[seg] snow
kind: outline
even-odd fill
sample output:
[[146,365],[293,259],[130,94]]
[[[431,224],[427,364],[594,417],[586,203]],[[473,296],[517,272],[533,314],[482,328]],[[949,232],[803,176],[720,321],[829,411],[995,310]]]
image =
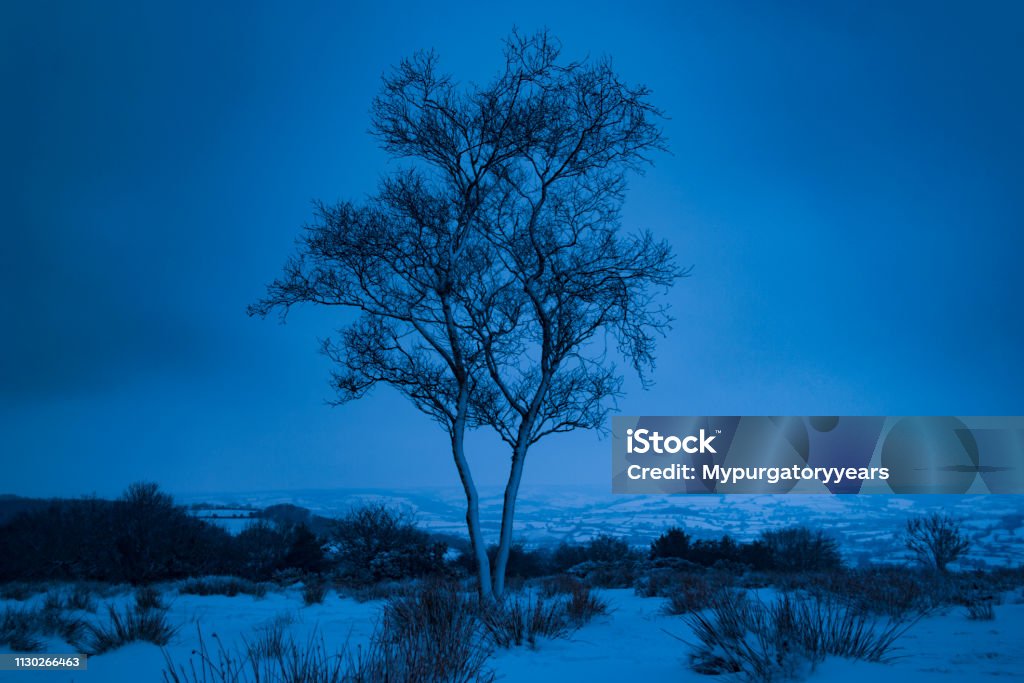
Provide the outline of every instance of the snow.
[[[600,534],[612,534],[639,548],[647,545],[670,526],[682,526],[697,538],[717,538],[727,533],[739,541],[749,541],[765,530],[800,525],[833,530],[842,538],[841,550],[853,565],[863,556],[878,562],[899,561],[905,550],[899,536],[908,516],[942,510],[969,521],[972,533],[978,534],[972,553],[979,562],[993,566],[1024,564],[1024,495],[940,495],[918,496],[874,495],[685,495],[673,496],[613,495],[603,488],[524,486],[519,501],[515,526],[517,538],[530,546],[551,545],[564,541],[582,543]],[[175,499],[206,511],[233,507],[242,510],[288,502],[329,517],[341,515],[358,504],[375,501],[413,513],[419,526],[434,532],[465,536],[465,511],[462,491],[446,487],[384,491],[363,489],[219,494],[178,494]],[[494,538],[499,528],[503,497],[502,489],[481,488],[481,516],[483,529],[488,538]],[[987,530],[1004,527],[1009,534],[998,537]]]
[[[297,588],[281,592],[269,592],[262,598],[241,594],[235,597],[179,595],[174,591],[166,592],[163,600],[169,607],[167,618],[170,623],[181,627],[166,649],[175,663],[186,663],[193,649],[198,648],[200,627],[208,648],[215,648],[214,633],[229,649],[241,643],[243,638],[253,640],[259,630],[284,619],[298,642],[305,643],[314,631],[323,636],[331,649],[341,649],[346,643],[355,648],[368,642],[381,605],[380,601],[363,603],[331,593],[324,604],[305,607]],[[147,643],[133,643],[117,650],[89,658],[87,671],[70,672],[0,672],[0,682],[9,677],[43,683],[69,682],[80,683],[133,683],[162,680],[165,659],[160,647]],[[129,607],[134,599],[133,593],[100,602],[96,614],[77,613],[88,620],[104,620],[108,603],[120,609]],[[58,640],[51,639],[43,652],[72,653],[74,649]],[[33,606],[42,600],[40,595],[25,602],[0,601],[0,610],[7,606],[18,607]],[[11,651],[0,646],[0,653]]]
[[[537,683],[544,681],[682,681],[712,683],[721,679],[699,675],[686,667],[686,642],[694,640],[683,618],[662,614],[663,599],[638,597],[629,589],[598,591],[611,607],[610,614],[598,617],[567,639],[544,639],[536,647],[496,651],[489,661],[501,681]],[[825,660],[807,680],[837,683],[869,680],[873,683],[906,683],[980,680],[993,676],[1009,679],[1024,679],[1024,601],[1019,590],[996,607],[995,621],[969,621],[962,607],[948,608],[916,623],[898,643],[900,659],[886,665],[835,659]],[[167,594],[170,621],[183,626],[167,649],[174,662],[184,663],[198,643],[196,625],[200,626],[209,646],[214,632],[229,648],[282,618],[301,643],[315,630],[322,635],[330,648],[356,647],[369,641],[382,602],[360,603],[331,593],[324,604],[304,608],[297,590],[268,593],[265,597],[183,596]],[[86,672],[0,672],[0,680],[89,683],[134,683],[140,681],[160,681],[165,661],[160,647],[139,642],[91,659]],[[66,643],[50,642],[48,652],[71,652]],[[111,601],[126,606],[133,597],[127,593]],[[0,601],[0,608],[26,605]]]
[[610,615],[597,617],[566,640],[542,640],[535,651],[524,648],[497,652],[491,659],[492,666],[502,677],[498,680],[532,682],[547,680],[563,682],[580,680],[593,681],[676,681],[690,674],[707,683],[715,682],[690,672],[685,665],[686,645],[676,638],[689,635],[681,617],[664,615],[660,612],[665,600],[636,597],[631,589],[599,591],[610,604]]

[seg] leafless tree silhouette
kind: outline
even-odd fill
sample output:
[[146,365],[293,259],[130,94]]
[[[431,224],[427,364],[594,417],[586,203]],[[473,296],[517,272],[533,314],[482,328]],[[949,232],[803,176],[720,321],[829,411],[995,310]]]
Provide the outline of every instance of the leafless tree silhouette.
[[963,531],[961,521],[944,513],[937,512],[921,517],[916,517],[907,521],[905,538],[908,549],[912,551],[921,563],[943,573],[947,571],[948,564],[955,561],[969,549],[970,541]]
[[[317,206],[317,221],[305,229],[297,254],[249,314],[260,315],[305,303],[347,307],[362,314],[323,349],[336,363],[335,383],[340,403],[360,397],[379,382],[394,387],[446,429],[467,501],[467,524],[478,567],[481,599],[502,595],[518,492],[528,448],[547,435],[579,429],[600,429],[623,381],[608,352],[621,354],[647,380],[657,335],[666,329],[670,318],[654,298],[682,275],[668,246],[646,233],[621,235],[620,214],[628,172],[638,172],[665,143],[658,125],[661,114],[648,101],[648,90],[622,83],[607,60],[561,63],[558,43],[544,32],[527,37],[514,33],[506,42],[504,69],[486,87],[460,86],[438,71],[437,55],[425,51],[403,62],[386,77],[372,110],[372,131],[387,152],[410,162],[410,168],[387,178],[366,205]],[[480,528],[479,498],[465,454],[464,439],[467,428],[491,426],[512,450],[497,559],[491,568]]]

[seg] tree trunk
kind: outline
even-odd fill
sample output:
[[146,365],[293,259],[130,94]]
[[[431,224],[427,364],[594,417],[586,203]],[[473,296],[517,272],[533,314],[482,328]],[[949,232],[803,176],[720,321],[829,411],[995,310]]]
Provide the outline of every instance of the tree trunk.
[[515,508],[524,465],[527,447],[518,445],[514,451],[508,481],[505,489],[502,516],[499,545],[493,575],[494,595],[499,598],[503,596],[505,585],[505,578],[513,537],[513,527]]
[[471,475],[464,449],[465,417],[460,416],[453,427],[451,438],[453,455],[466,498],[467,504],[466,521],[471,543],[471,550],[476,561],[479,585],[478,594],[481,602],[490,603],[493,599],[490,565],[481,528],[479,512],[479,496]]

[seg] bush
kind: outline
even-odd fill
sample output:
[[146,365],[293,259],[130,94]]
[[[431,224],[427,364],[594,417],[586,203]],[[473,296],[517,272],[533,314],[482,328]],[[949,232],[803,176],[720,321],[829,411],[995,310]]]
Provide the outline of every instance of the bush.
[[[541,549],[528,550],[521,544],[514,544],[510,547],[508,561],[506,567],[506,577],[524,579],[536,578],[550,574],[551,558],[549,553]],[[493,567],[499,549],[495,544],[488,548],[488,555]],[[472,562],[470,574],[476,572],[475,559],[467,558],[467,562]]]
[[705,569],[687,560],[676,558],[660,558],[646,562],[642,569],[638,571],[633,586],[636,594],[645,597],[669,597],[677,585],[687,581],[689,576],[706,573]]
[[66,609],[90,612],[95,612],[96,608],[96,602],[90,589],[85,585],[78,583],[71,587],[71,589],[64,594],[64,606]]
[[290,546],[279,564],[279,569],[294,569],[306,574],[320,574],[327,570],[327,563],[321,540],[304,524],[299,524],[292,529],[289,538]]
[[681,529],[677,527],[671,527],[661,534],[656,540],[651,543],[650,556],[651,559],[665,558],[675,558],[684,559],[688,556],[690,548],[690,537]]
[[600,534],[588,542],[586,546],[587,559],[594,562],[619,562],[634,558],[634,553],[628,544],[622,540],[606,534]]
[[743,595],[723,595],[713,603],[709,614],[694,612],[686,618],[699,642],[691,649],[691,667],[697,672],[711,675],[740,674],[753,681],[769,681],[805,674],[828,655],[877,662],[888,661],[894,642],[914,623],[890,620],[880,624],[833,601],[811,600],[798,601],[787,595],[771,604],[750,601]]
[[160,646],[166,645],[177,631],[179,627],[172,627],[166,619],[166,611],[151,609],[135,609],[119,612],[112,606],[108,606],[108,622],[104,624],[87,624],[85,639],[82,644],[83,649],[90,655],[98,655],[121,647],[131,642],[144,641]]
[[354,585],[365,585],[383,581],[443,574],[445,569],[444,558],[447,546],[431,539],[429,535],[416,527],[406,515],[392,510],[383,505],[372,505],[353,510],[336,523],[331,537],[337,547],[337,557],[341,573],[348,582]]
[[291,545],[290,539],[285,531],[265,521],[261,520],[246,527],[232,540],[233,562],[230,563],[231,573],[257,580],[267,580],[283,565]]
[[0,644],[6,645],[15,651],[24,652],[34,652],[43,649],[43,643],[38,637],[41,633],[39,615],[37,611],[7,608],[0,616]]
[[203,596],[218,595],[224,595],[230,597],[234,597],[240,594],[245,594],[260,598],[266,595],[268,588],[266,583],[255,582],[235,577],[223,577],[214,576],[189,579],[181,583],[178,590],[180,594],[190,594]]
[[554,597],[560,595],[572,595],[576,590],[584,585],[580,579],[575,577],[563,574],[559,574],[544,579],[541,583],[541,595],[546,598]]
[[155,588],[151,586],[145,586],[137,589],[135,593],[135,607],[137,611],[150,610],[161,610],[166,608],[162,600],[161,593]]
[[12,650],[28,652],[41,650],[44,645],[42,637],[58,637],[76,647],[87,625],[83,620],[65,615],[60,607],[54,607],[52,602],[49,607],[45,606],[39,609],[19,609],[7,608],[0,616],[0,644],[7,644]]
[[326,598],[327,590],[327,586],[324,582],[310,579],[303,585],[302,592],[303,601],[306,606],[310,606],[316,604],[322,604]]
[[[510,546],[506,569],[506,585],[512,580],[532,579],[550,575],[552,571],[552,552],[542,548],[527,550],[520,542]],[[460,549],[452,565],[463,575],[475,576],[477,572],[477,562],[471,548],[466,547]],[[487,556],[493,568],[498,552],[498,545],[490,545],[487,549]]]
[[588,561],[575,566],[568,571],[569,575],[580,578],[589,585],[602,588],[623,588],[633,586],[639,573],[637,562],[629,560],[623,561]]
[[697,540],[691,544],[689,554],[687,558],[697,564],[707,567],[711,567],[725,562],[739,565],[743,560],[743,546],[727,535],[718,540],[708,539]]
[[482,610],[481,617],[490,640],[496,647],[507,648],[528,644],[531,648],[536,646],[538,637],[554,638],[567,636],[571,630],[564,601],[555,599],[545,600],[542,596],[514,595]]
[[789,572],[818,571],[832,571],[842,567],[842,562],[836,541],[828,537],[821,531],[812,531],[805,527],[794,527],[786,529],[762,532],[760,540],[767,552],[770,567],[776,571]]
[[582,585],[577,585],[573,588],[565,605],[567,618],[577,628],[581,627],[597,616],[608,614],[608,603],[594,595],[589,587]]
[[211,636],[216,644],[211,650],[200,632],[199,646],[187,663],[175,664],[165,650],[164,683],[258,683],[271,681],[285,683],[490,683],[495,675],[485,667],[490,650],[485,641],[473,600],[450,584],[432,583],[422,590],[392,599],[385,607],[382,620],[372,637],[370,645],[353,656],[348,650],[334,654],[327,650],[322,637],[315,633],[305,642],[298,642],[284,630],[280,621],[267,629],[257,638],[229,651],[216,636]]
[[354,681],[407,681],[411,683],[433,683],[437,681],[449,681],[461,683],[485,683],[493,680],[495,675],[484,667],[490,652],[483,628],[478,618],[475,598],[464,595],[455,584],[434,581],[418,591],[391,599],[385,606],[381,625],[374,637],[370,652],[356,663]]
[[823,598],[833,596],[855,612],[866,615],[883,615],[895,618],[924,613],[945,602],[950,590],[932,576],[904,567],[874,567],[862,569],[849,570],[833,574],[820,574],[802,575],[795,577],[797,587],[807,589]]
[[905,535],[906,545],[922,564],[944,574],[948,564],[957,560],[967,551],[970,545],[969,539],[963,530],[961,521],[947,514],[935,512],[927,516],[914,518],[907,521]]
[[64,609],[64,599],[61,593],[56,591],[52,591],[45,594],[42,606],[43,610],[48,611],[60,611]]
[[606,534],[600,534],[583,545],[566,543],[559,544],[552,554],[548,563],[549,567],[549,572],[555,574],[568,572],[569,570],[582,564],[599,565],[622,564],[633,564],[638,558],[638,554],[624,541]]
[[968,619],[976,621],[990,621],[995,620],[994,601],[989,599],[982,599],[967,605]]
[[649,556],[651,560],[660,561],[674,559],[739,574],[747,570],[793,572],[825,570],[834,570],[841,567],[841,559],[836,542],[819,531],[814,531],[801,527],[764,532],[759,539],[749,543],[740,543],[728,536],[717,539],[694,540],[679,527],[671,527],[661,534],[651,545]]
[[127,582],[137,584],[215,572],[223,565],[224,549],[231,547],[232,538],[225,530],[193,517],[152,484],[133,484],[119,499],[112,501],[95,499],[55,500],[43,506],[24,511],[0,526],[0,581],[70,581],[89,580],[116,583]]
[[352,683],[385,680],[353,677],[346,666],[349,659],[328,651],[322,637],[315,633],[304,643],[300,643],[279,628],[269,630],[253,642],[247,642],[234,650],[228,650],[214,633],[212,637],[217,646],[211,650],[200,630],[198,647],[186,663],[175,665],[168,651],[164,649],[165,665],[163,673],[163,683],[260,683],[273,681],[283,683]]
[[675,615],[681,615],[702,610],[713,605],[716,597],[722,589],[721,585],[717,585],[702,576],[690,574],[685,574],[680,576],[668,595],[664,610],[666,614]]
[[551,562],[551,568],[554,573],[564,573],[569,569],[589,560],[586,547],[582,545],[563,542],[557,546],[552,555]]

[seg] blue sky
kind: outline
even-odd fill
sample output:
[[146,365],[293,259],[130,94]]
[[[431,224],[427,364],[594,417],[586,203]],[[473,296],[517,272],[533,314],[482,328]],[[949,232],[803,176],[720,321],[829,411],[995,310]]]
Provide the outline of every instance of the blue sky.
[[[256,4],[39,2],[5,6],[0,17],[5,220],[0,251],[0,492],[40,495],[114,494],[135,479],[155,479],[173,491],[456,484],[444,436],[396,395],[383,390],[356,404],[329,409],[328,364],[315,350],[338,323],[327,310],[300,310],[285,326],[245,317],[245,309],[279,270],[316,199],[357,199],[370,193],[380,175],[396,168],[367,136],[369,106],[383,70],[417,48],[437,48],[447,69],[461,80],[485,80],[500,64],[500,41],[514,25],[528,31],[547,26],[562,40],[566,56],[610,55],[626,80],[648,84],[666,114],[672,153],[630,186],[625,223],[666,237],[694,272],[671,294],[677,325],[661,346],[655,387],[646,393],[630,380],[622,414],[1020,414],[1024,382],[1021,249],[1024,212],[1023,4],[1015,3],[519,3],[392,3]],[[524,484],[607,483],[609,445],[591,433],[549,439],[532,452]],[[501,482],[508,455],[491,439],[481,434],[471,440],[477,474],[484,483]]]

